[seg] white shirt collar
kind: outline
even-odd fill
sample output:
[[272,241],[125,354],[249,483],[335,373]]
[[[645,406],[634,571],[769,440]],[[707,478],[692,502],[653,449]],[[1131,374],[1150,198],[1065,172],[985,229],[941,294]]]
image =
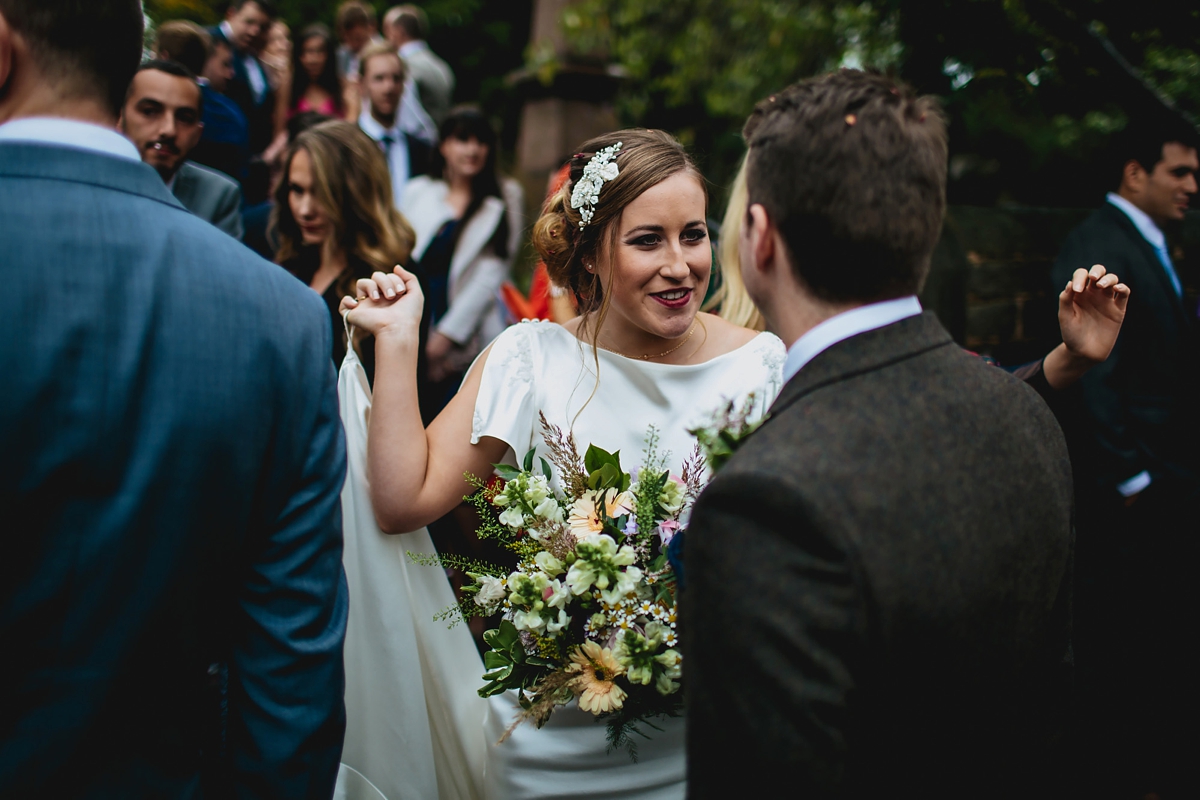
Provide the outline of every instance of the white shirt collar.
[[916,296],[907,296],[858,307],[831,317],[811,329],[792,344],[789,348],[783,371],[783,381],[787,382],[820,353],[840,342],[862,333],[889,325],[909,317],[920,315],[923,310]]
[[233,33],[231,25],[228,20],[224,20],[220,23],[219,28],[232,48],[233,46]]
[[1110,192],[1106,196],[1107,201],[1122,211],[1130,219],[1146,241],[1150,243],[1156,250],[1161,251],[1165,249],[1165,235],[1149,216],[1130,201],[1116,193]]
[[398,53],[402,58],[406,58],[414,53],[429,49],[427,42],[424,40],[410,40],[399,48]]
[[71,119],[51,117],[29,117],[15,119],[0,126],[0,141],[17,141],[68,147],[134,161],[140,161],[139,153],[132,143],[113,128]]
[[403,137],[398,125],[399,113],[391,128],[384,128],[382,124],[370,114],[370,105],[368,101],[360,115],[359,126],[368,136],[377,141],[381,141],[384,135],[388,135],[398,142]]

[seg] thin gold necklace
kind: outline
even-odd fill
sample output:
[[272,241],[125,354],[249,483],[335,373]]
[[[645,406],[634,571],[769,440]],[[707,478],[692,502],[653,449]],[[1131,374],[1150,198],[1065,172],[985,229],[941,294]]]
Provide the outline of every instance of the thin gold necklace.
[[678,350],[688,342],[694,333],[696,325],[696,320],[694,319],[688,333],[680,343],[661,353],[653,355],[641,355],[631,356],[607,345],[603,345],[603,348],[623,357],[638,360],[645,360],[647,361],[664,357]]

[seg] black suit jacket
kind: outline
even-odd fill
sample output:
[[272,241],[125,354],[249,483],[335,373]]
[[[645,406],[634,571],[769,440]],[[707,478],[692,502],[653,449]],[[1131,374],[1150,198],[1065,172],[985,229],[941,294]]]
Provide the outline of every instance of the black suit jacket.
[[784,786],[788,797],[1017,797],[1043,792],[1068,697],[1072,535],[1070,463],[1060,430],[1040,397],[1020,381],[961,350],[929,312],[836,344],[819,355],[785,386],[764,426],[738,450],[701,496],[694,510],[685,553],[688,580],[683,602],[690,797],[726,797],[749,786]]
[[227,84],[225,94],[239,106],[246,118],[249,131],[249,150],[251,155],[259,155],[269,146],[274,136],[275,91],[271,86],[265,69],[255,57],[255,65],[260,71],[268,89],[260,101],[256,101],[250,82],[243,56],[226,37],[220,26],[209,27],[210,34],[216,39],[226,42],[233,51],[234,78]]
[[1131,288],[1126,317],[1114,350],[1106,362],[1093,368],[1080,380],[1088,422],[1075,461],[1080,472],[1081,486],[1115,497],[1115,486],[1146,469],[1156,481],[1168,477],[1196,478],[1197,367],[1195,310],[1185,310],[1154,250],[1123,212],[1107,202],[1069,234],[1051,273],[1055,290],[1060,291],[1076,268],[1103,264]]

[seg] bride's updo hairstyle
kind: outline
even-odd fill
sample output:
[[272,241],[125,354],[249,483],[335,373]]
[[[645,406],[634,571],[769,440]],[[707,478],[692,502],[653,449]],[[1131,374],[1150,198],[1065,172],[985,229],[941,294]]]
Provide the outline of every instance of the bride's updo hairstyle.
[[[582,144],[569,163],[569,177],[558,192],[548,198],[532,232],[532,242],[546,266],[552,283],[572,291],[582,316],[600,312],[593,330],[598,330],[607,309],[607,298],[600,277],[602,265],[608,265],[618,243],[618,224],[625,207],[647,190],[680,172],[691,172],[704,191],[706,214],[708,200],[707,187],[701,174],[678,141],[662,130],[626,129],[596,137]],[[594,154],[618,143],[622,145],[613,162],[618,166],[619,175],[603,184],[590,222],[581,229],[580,209],[571,208],[572,190]]]

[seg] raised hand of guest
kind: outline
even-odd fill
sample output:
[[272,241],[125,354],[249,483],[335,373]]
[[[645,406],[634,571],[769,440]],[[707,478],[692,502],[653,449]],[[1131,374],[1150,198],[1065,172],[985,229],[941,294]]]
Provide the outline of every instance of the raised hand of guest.
[[1108,273],[1104,266],[1097,264],[1089,270],[1077,269],[1059,297],[1059,321],[1063,343],[1048,354],[1043,363],[1044,376],[1053,388],[1062,389],[1074,383],[1091,367],[1106,360],[1116,342],[1126,311],[1130,290],[1125,284],[1120,283],[1117,275]]
[[397,264],[392,274],[376,271],[370,279],[361,279],[356,282],[356,296],[343,298],[340,307],[341,311],[351,325],[378,338],[383,334],[396,333],[416,337],[419,331],[424,301],[417,277]]

